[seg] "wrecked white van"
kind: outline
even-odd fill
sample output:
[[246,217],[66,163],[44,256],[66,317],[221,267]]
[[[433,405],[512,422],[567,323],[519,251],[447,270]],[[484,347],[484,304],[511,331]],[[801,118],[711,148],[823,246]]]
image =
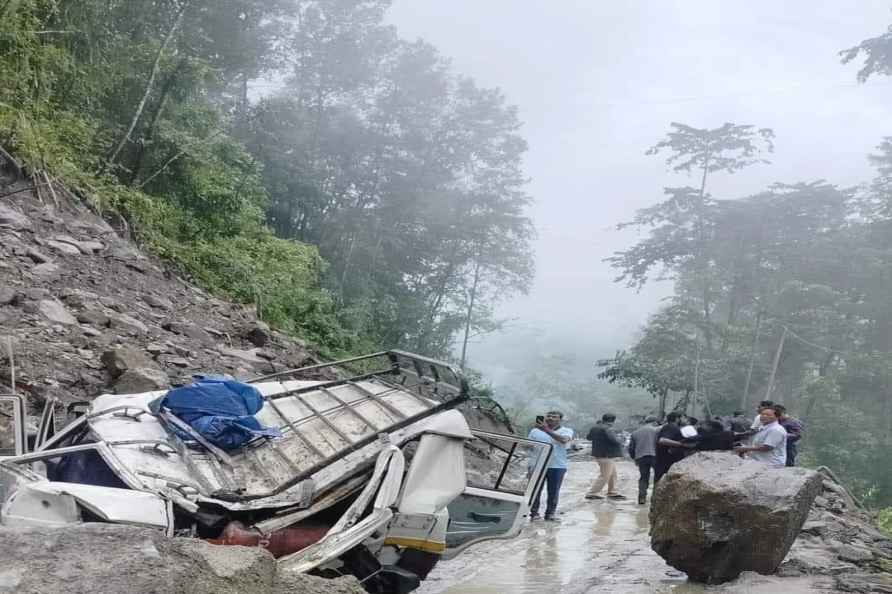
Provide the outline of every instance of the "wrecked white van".
[[[312,573],[324,576],[355,575],[369,592],[403,593],[414,590],[438,561],[482,540],[515,536],[520,530],[534,492],[540,485],[551,446],[508,435],[473,431],[456,407],[468,399],[468,387],[460,372],[444,363],[404,352],[390,351],[281,373],[252,381],[263,397],[263,407],[255,416],[262,425],[278,429],[279,438],[257,438],[236,450],[222,451],[169,412],[152,413],[148,404],[166,392],[98,396],[72,423],[55,433],[53,402],[47,405],[31,445],[25,427],[25,406],[18,395],[0,396],[0,404],[11,407],[15,453],[0,460],[0,518],[5,525],[63,525],[99,521],[153,527],[172,535],[191,536],[217,543],[266,547],[278,560],[281,570]],[[323,371],[336,380],[299,379]]]

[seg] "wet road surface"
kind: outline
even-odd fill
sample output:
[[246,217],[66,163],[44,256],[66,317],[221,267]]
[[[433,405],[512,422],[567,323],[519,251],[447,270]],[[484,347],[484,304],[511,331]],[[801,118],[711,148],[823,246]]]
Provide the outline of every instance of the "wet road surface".
[[585,500],[583,496],[597,473],[597,466],[588,455],[576,455],[571,461],[561,494],[559,510],[561,523],[539,521],[528,524],[516,539],[491,541],[473,546],[454,559],[439,563],[417,592],[423,594],[586,594],[602,593],[629,594],[697,594],[701,593],[746,594],[797,594],[830,592],[815,585],[812,578],[779,578],[749,574],[734,582],[721,586],[708,587],[688,582],[686,576],[670,567],[649,547],[648,506],[637,505],[637,469],[629,460],[618,464],[619,477],[618,490],[630,499],[623,501]]

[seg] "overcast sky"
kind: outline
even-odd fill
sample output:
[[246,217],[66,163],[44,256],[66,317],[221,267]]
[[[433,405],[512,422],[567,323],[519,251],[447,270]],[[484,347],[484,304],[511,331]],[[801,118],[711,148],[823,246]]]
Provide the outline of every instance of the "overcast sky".
[[[716,127],[727,121],[774,128],[777,138],[773,164],[713,178],[711,193],[725,199],[755,193],[771,183],[823,179],[845,186],[867,181],[873,174],[865,158],[885,134],[892,135],[892,79],[877,79],[861,86],[855,82],[855,65],[841,66],[837,52],[883,32],[892,20],[892,2],[885,0],[747,0],[572,0],[395,0],[388,18],[405,38],[425,38],[453,61],[455,70],[475,78],[481,86],[500,87],[519,108],[530,147],[526,162],[539,237],[536,247],[537,279],[530,296],[505,304],[502,314],[520,317],[525,328],[537,327],[604,346],[606,355],[629,341],[670,288],[657,286],[639,294],[611,282],[614,272],[600,260],[636,241],[636,233],[612,230],[640,208],[662,200],[662,187],[697,183],[669,173],[660,157],[645,157],[644,151],[662,137],[673,120],[699,127]],[[481,357],[502,337],[474,347]]]

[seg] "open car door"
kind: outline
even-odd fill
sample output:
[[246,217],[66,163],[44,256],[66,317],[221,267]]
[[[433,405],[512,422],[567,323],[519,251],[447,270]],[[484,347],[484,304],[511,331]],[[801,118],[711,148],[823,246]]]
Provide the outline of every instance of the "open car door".
[[532,500],[543,480],[552,445],[514,436],[474,430],[475,439],[468,442],[465,450],[467,485],[463,493],[448,505],[449,521],[447,530],[445,559],[453,557],[472,544],[485,540],[515,537],[522,528]]

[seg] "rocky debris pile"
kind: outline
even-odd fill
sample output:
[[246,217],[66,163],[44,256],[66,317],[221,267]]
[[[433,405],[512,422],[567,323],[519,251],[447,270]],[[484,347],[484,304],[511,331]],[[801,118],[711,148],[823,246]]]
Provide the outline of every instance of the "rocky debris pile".
[[217,299],[180,278],[158,260],[144,255],[105,221],[60,189],[58,203],[43,204],[25,183],[0,175],[0,239],[0,392],[10,384],[10,367],[4,343],[7,337],[13,342],[18,387],[29,395],[32,405],[39,406],[50,396],[66,402],[91,399],[98,394],[115,390],[122,393],[149,390],[190,381],[192,374],[226,373],[242,378],[317,363],[305,345],[270,329],[250,308]]
[[348,577],[333,580],[280,572],[272,556],[262,548],[234,546],[216,546],[194,538],[168,538],[156,530],[127,526],[96,523],[87,523],[73,527],[17,529],[0,528],[0,556],[5,560],[0,572],[0,593],[33,594],[64,592],[71,594],[123,593],[144,594],[365,594],[356,578]]
[[837,591],[866,593],[871,592],[892,593],[892,540],[879,531],[872,518],[838,482],[829,470],[822,468],[817,472],[823,477],[822,491],[816,499],[800,534],[779,570],[779,574],[784,576],[813,575],[831,576]]
[[812,504],[821,490],[822,476],[815,472],[799,468],[777,469],[724,452],[705,452],[695,454],[676,464],[658,485],[650,511],[652,548],[672,566],[684,572],[695,582],[722,583],[735,579],[745,570],[769,575],[778,569],[805,522]]

